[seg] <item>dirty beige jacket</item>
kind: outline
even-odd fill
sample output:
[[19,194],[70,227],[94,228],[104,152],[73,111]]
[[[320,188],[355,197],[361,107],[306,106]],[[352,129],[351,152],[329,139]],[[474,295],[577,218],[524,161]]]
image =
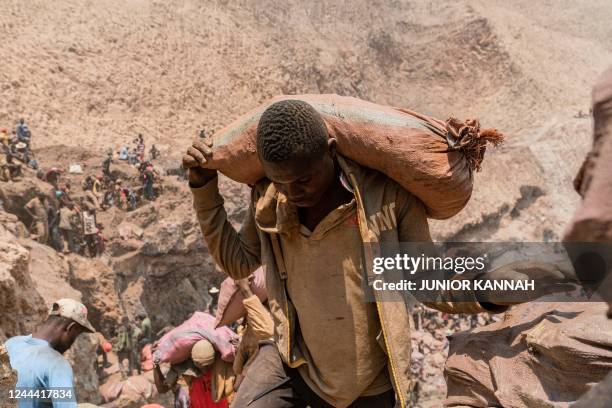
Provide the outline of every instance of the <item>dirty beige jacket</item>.
[[[261,265],[265,266],[269,306],[275,324],[274,337],[283,361],[293,369],[305,363],[295,341],[296,312],[288,298],[285,284],[287,273],[283,258],[292,254],[282,254],[279,236],[287,226],[277,223],[276,206],[277,191],[268,180],[262,180],[253,187],[249,212],[240,231],[236,231],[228,221],[215,178],[203,187],[192,189],[194,205],[202,231],[211,254],[222,269],[233,279],[244,279]],[[431,240],[424,209],[420,219],[408,219],[397,213],[396,200],[400,186],[381,173],[361,166],[339,156],[338,161],[353,188],[357,205],[357,215],[361,234],[364,242],[364,270],[370,270],[373,256],[395,256],[400,250],[400,231],[404,232],[402,240],[422,242]],[[406,302],[381,301],[381,292],[375,291],[385,350],[388,356],[390,376],[395,390],[399,406],[406,407],[409,402],[412,386],[410,367],[411,342],[410,337],[409,310]],[[452,292],[444,295],[445,302],[426,304],[431,307],[449,313],[475,313],[487,311],[474,298],[472,302],[453,302]],[[419,200],[413,196],[414,204],[423,207]]]
[[235,374],[238,375],[245,373],[257,354],[260,346],[260,342],[272,339],[274,336],[274,323],[269,312],[256,295],[253,295],[243,300],[243,304],[246,310],[246,328],[244,332],[234,360],[233,367]]

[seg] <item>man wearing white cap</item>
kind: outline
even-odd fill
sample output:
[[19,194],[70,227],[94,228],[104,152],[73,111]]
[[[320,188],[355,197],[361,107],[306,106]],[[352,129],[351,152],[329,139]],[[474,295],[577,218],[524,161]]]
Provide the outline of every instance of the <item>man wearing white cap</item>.
[[31,335],[11,337],[5,344],[10,360],[11,367],[18,372],[16,396],[20,398],[20,407],[76,407],[76,400],[73,387],[73,370],[62,354],[70,348],[78,336],[82,333],[95,331],[87,317],[87,309],[83,304],[71,299],[61,299],[54,303],[46,321],[40,325]]

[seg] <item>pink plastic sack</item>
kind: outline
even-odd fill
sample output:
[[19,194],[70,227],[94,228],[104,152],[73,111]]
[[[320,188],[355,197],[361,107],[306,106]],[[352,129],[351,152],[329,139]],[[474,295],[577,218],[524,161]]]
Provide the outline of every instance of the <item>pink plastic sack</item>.
[[[227,278],[222,282],[219,297],[216,315],[216,327],[228,325],[234,322],[240,318],[246,315],[246,310],[242,302],[244,298],[238,290],[237,286],[232,278]],[[253,293],[263,302],[267,299],[267,292],[265,284],[265,274],[263,268],[259,267],[253,274],[253,280],[250,285]]]
[[238,336],[232,330],[225,326],[220,327],[215,329],[215,319],[212,315],[202,312],[195,312],[192,317],[187,320],[179,326],[170,331],[159,340],[157,348],[153,355],[153,360],[157,363],[167,362],[173,364],[177,364],[185,361],[190,357],[191,349],[196,342],[203,339],[209,340],[220,354],[224,361],[232,362],[235,354],[235,347],[230,341]]
[[152,350],[152,346],[151,344],[147,344],[142,348],[141,353],[141,370],[144,371],[148,371],[152,370],[154,365],[153,362]]

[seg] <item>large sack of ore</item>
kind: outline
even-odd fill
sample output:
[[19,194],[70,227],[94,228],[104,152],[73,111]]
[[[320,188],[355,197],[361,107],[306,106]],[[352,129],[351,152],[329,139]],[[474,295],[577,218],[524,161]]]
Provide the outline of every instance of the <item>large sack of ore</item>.
[[444,219],[457,214],[469,201],[473,186],[473,172],[480,170],[487,144],[498,145],[504,137],[494,129],[481,129],[478,120],[461,121],[454,118],[442,121],[406,109],[380,105],[355,98],[327,94],[314,95],[280,96],[241,117],[215,135],[212,159],[207,163],[206,167],[217,169],[235,181],[252,184],[265,176],[256,152],[256,131],[260,116],[272,103],[287,99],[295,99],[307,102],[320,113],[328,129],[329,136],[336,139],[339,153],[360,164],[384,173],[422,200],[431,218]]

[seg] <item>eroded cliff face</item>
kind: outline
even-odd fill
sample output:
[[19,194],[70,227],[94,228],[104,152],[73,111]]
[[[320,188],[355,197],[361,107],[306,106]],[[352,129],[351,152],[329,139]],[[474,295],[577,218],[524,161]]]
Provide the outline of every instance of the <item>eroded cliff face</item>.
[[30,254],[28,250],[18,243],[18,238],[8,230],[18,230],[22,228],[16,219],[10,222],[11,217],[1,213],[2,219],[9,222],[0,224],[0,322],[0,340],[4,340],[9,337],[31,332],[34,327],[45,316],[47,309],[44,300],[37,290],[36,285],[30,274]]
[[[36,326],[45,320],[52,303],[59,298],[68,297],[83,301],[81,293],[68,284],[69,264],[65,259],[51,248],[39,244],[29,239],[14,235],[11,231],[24,231],[16,217],[0,211],[0,217],[3,221],[0,227],[0,341],[4,342],[8,338],[32,333]],[[94,336],[85,334],[80,336],[67,356],[73,367],[77,394],[80,400],[98,402],[98,380],[94,365],[96,357],[95,348],[97,344]]]

